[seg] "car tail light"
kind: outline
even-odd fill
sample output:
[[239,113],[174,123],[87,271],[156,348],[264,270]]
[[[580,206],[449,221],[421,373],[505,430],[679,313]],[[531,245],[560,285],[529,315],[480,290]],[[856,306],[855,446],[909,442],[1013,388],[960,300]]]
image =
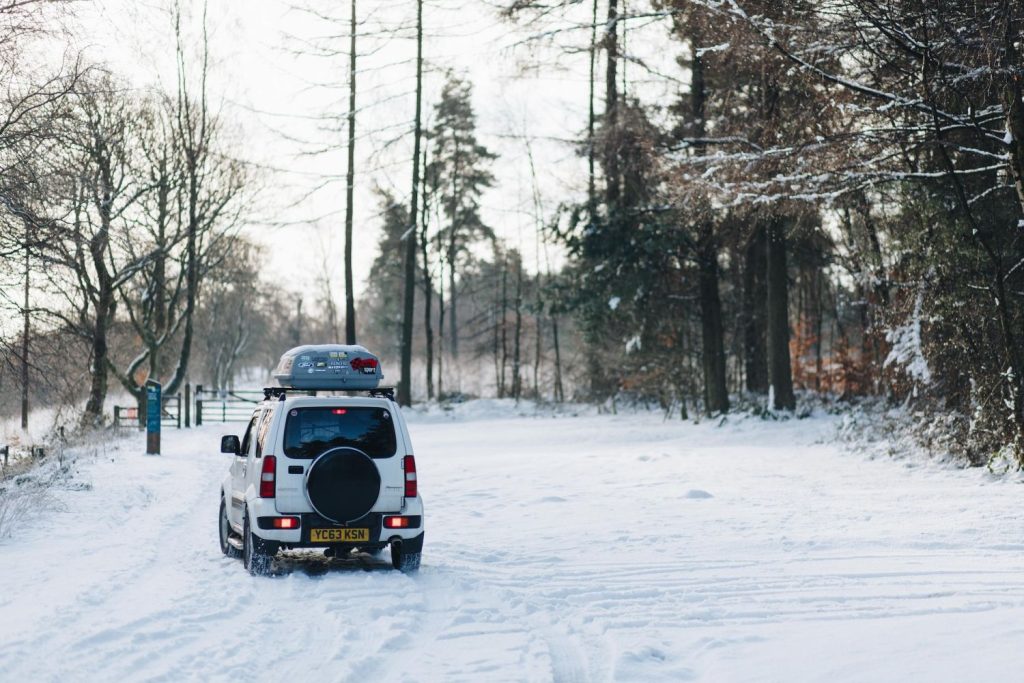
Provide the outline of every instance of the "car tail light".
[[394,516],[392,517],[384,517],[384,524],[385,528],[395,529],[402,528],[408,528],[410,525],[410,521],[408,517]]
[[262,464],[259,491],[260,498],[275,498],[276,464],[276,457],[272,455],[264,455]]
[[403,468],[405,472],[405,490],[404,495],[408,498],[415,498],[418,493],[416,467],[414,456],[410,455],[405,455],[403,462]]
[[273,519],[273,527],[277,529],[297,529],[299,526],[299,518],[295,517],[281,517]]

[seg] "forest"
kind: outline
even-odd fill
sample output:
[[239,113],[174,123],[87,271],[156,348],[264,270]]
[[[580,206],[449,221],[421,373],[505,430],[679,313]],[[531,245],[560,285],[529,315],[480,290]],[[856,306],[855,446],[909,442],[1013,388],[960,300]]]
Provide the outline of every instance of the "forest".
[[[262,266],[268,249],[255,212],[273,179],[246,154],[246,136],[215,91],[206,5],[167,4],[160,28],[173,51],[172,77],[142,88],[131,75],[70,48],[82,2],[27,0],[0,4],[0,401],[0,415],[27,420],[35,406],[59,406],[59,422],[88,430],[106,425],[113,393],[142,401],[146,379],[158,378],[169,396],[190,382],[227,389],[252,368],[268,369],[289,345],[330,341],[362,344],[380,353],[402,404],[491,396],[519,401],[648,404],[682,420],[746,410],[779,419],[798,412],[798,402],[822,397],[841,407],[868,400],[913,407],[921,432],[939,429],[948,447],[967,463],[1024,462],[1024,9],[1006,1],[837,0],[825,3],[748,0],[504,0],[481,4],[523,74],[556,73],[570,65],[585,75],[572,138],[554,140],[510,127],[499,136],[479,125],[479,89],[466,68],[437,53],[434,1],[408,2],[394,23],[368,23],[381,9],[365,0],[333,9],[297,8],[327,36],[299,47],[344,75],[329,137],[316,142],[343,154],[334,197],[340,214],[330,227],[344,244],[342,285],[313,257],[299,269],[324,272],[314,292],[297,291]],[[391,65],[410,83],[399,127],[382,128],[367,109],[386,92],[359,88],[363,60],[395,43],[416,51]],[[523,148],[513,171],[521,181],[531,234],[513,240],[487,205],[511,162],[495,151],[506,137]],[[541,154],[553,149],[578,163],[577,190],[552,197]],[[364,170],[355,149],[374,137],[400,160],[387,175]],[[359,220],[355,206],[373,206],[374,225]],[[652,39],[673,70],[649,58]],[[365,256],[369,273],[361,283],[353,274]]]

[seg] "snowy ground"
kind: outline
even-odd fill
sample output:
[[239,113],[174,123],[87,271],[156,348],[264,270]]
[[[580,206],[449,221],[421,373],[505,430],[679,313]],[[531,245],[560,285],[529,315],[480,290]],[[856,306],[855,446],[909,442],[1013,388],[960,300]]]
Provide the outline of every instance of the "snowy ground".
[[1024,666],[1024,530],[1020,523],[1020,484],[910,461],[870,460],[831,443],[835,423],[824,417],[780,423],[751,419],[728,425],[666,423],[657,415],[495,418],[501,406],[478,404],[462,408],[457,419],[435,413],[414,416],[411,427],[429,519],[423,569],[415,578],[394,573],[383,559],[278,562],[278,578],[250,578],[238,562],[221,557],[216,541],[217,487],[229,458],[216,453],[221,426],[165,434],[165,456],[144,457],[141,437],[107,447],[107,455],[79,466],[91,490],[60,491],[64,509],[41,513],[0,544],[0,681],[270,680],[391,681],[684,681],[907,681],[1015,680]]

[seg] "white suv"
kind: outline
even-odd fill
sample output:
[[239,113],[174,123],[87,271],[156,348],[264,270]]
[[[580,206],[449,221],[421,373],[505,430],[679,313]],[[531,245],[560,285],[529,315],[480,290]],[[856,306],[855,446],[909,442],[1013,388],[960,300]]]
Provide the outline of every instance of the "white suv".
[[[245,568],[254,575],[269,574],[274,555],[281,549],[322,548],[330,557],[356,550],[374,552],[390,546],[393,567],[411,573],[419,568],[424,538],[424,511],[417,484],[415,461],[407,428],[391,389],[371,389],[366,396],[317,396],[307,389],[266,388],[264,401],[257,406],[241,440],[236,436],[223,436],[220,451],[234,455],[228,476],[223,480],[219,516],[220,546],[225,555],[243,558]],[[368,361],[352,359],[352,365],[358,369]]]

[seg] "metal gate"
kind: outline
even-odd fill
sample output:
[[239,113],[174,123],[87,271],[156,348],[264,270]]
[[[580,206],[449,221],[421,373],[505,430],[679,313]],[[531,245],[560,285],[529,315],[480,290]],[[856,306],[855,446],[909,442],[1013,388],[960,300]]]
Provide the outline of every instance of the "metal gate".
[[[180,429],[182,427],[183,407],[184,403],[181,393],[165,397],[161,412],[161,425]],[[113,408],[114,428],[126,427],[137,427],[141,429],[143,425],[139,420],[138,406],[115,406]],[[184,413],[187,421],[188,410],[186,406]]]
[[199,426],[206,422],[244,422],[249,420],[256,405],[264,400],[264,393],[259,390],[239,390],[235,391],[206,389],[201,385],[197,385],[195,389],[195,425]]

